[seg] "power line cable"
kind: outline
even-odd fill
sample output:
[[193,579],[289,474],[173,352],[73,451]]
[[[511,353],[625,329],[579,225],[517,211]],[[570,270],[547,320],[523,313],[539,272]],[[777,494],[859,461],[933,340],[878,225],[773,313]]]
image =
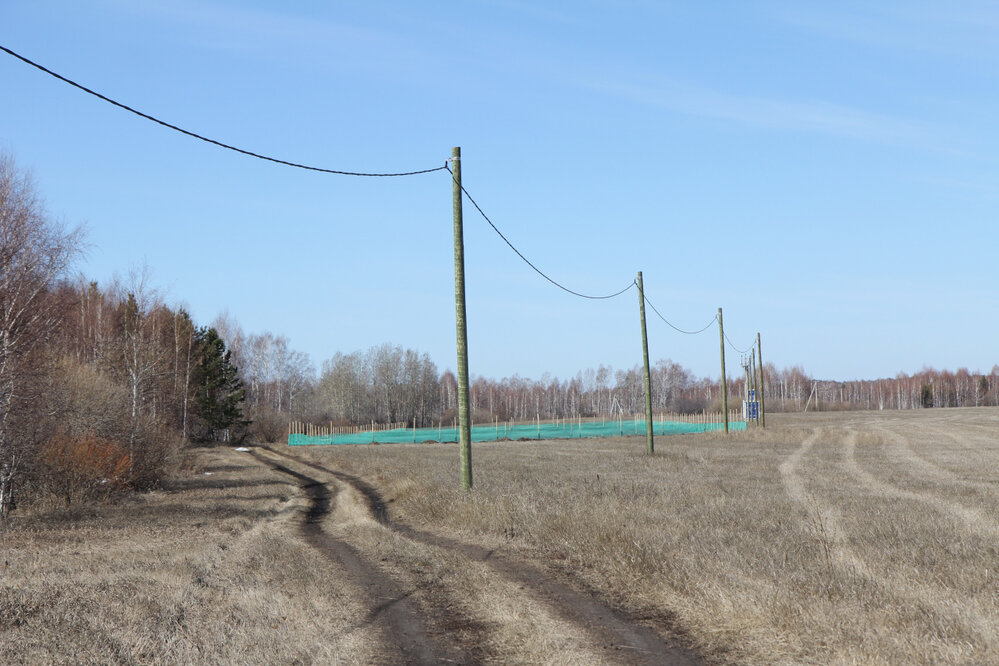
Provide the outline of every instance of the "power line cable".
[[[491,220],[468,192],[463,185],[460,185],[462,191],[476,209],[489,225],[500,237],[524,262],[545,279],[560,289],[575,296],[587,299],[596,300],[611,299],[624,293],[637,284],[634,280],[622,290],[608,295],[589,295],[578,292],[568,288],[553,279],[543,272],[523,255],[506,237]],[[452,178],[455,180],[453,172],[446,164],[445,167],[452,174]]]
[[[248,156],[286,166],[323,173],[364,177],[397,177],[418,175],[446,170],[454,176],[447,163],[440,167],[404,172],[357,172],[324,168],[302,164],[267,156],[221,142],[182,128],[140,111],[95,91],[55,72],[0,44],[0,50],[45,73],[99,99],[138,116],[180,133],[207,143]],[[633,281],[620,291],[606,295],[590,295],[575,291],[561,284],[543,272],[522,254],[497,227],[470,194],[464,186],[460,185],[462,191],[483,218],[500,237],[525,263],[546,280],[563,291],[581,298],[599,300],[614,298],[624,293],[636,285],[638,281]],[[663,317],[646,296],[645,300],[662,321],[681,334],[695,335],[704,331],[717,321],[717,315],[704,327],[697,331],[687,331],[677,327]],[[755,344],[745,351],[739,350],[725,335],[725,339],[738,353],[747,353]]]
[[681,329],[674,325],[665,318],[652,303],[646,295],[645,297],[645,301],[662,321],[679,333],[690,335],[696,335],[702,333],[714,324],[717,320],[717,315],[714,316],[710,322],[701,329],[696,331],[689,331]]
[[740,349],[733,344],[729,338],[727,334],[724,334],[725,339],[728,343],[737,353],[744,354],[748,354],[755,346],[755,340],[750,347],[744,350]]
[[201,135],[164,121],[107,97],[61,75],[1,45],[1,50],[35,68],[74,87],[122,109],[148,120],[191,137],[225,149],[263,160],[287,166],[324,173],[353,176],[376,177],[391,177],[410,176],[444,170],[446,166],[406,172],[388,173],[378,173],[356,172],[315,167],[267,156],[233,146]]

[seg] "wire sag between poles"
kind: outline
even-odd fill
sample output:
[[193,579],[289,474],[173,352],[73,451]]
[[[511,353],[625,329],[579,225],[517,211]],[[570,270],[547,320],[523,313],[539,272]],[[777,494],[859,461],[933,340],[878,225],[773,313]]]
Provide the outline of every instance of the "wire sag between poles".
[[444,170],[446,166],[413,171],[389,173],[357,172],[316,167],[284,160],[260,154],[221,142],[182,128],[135,109],[99,93],[53,71],[1,45],[0,50],[43,72],[99,99],[148,120],[188,136],[222,148],[255,158],[295,168],[330,174],[366,177],[396,177],[417,175]]
[[[581,298],[595,300],[602,300],[617,297],[629,290],[637,284],[634,280],[621,290],[607,295],[588,295],[573,290],[561,284],[546,274],[524,256],[498,228],[469,193],[462,184],[461,190],[483,218],[495,232],[510,248],[516,254],[529,266],[543,278],[563,291]],[[445,166],[449,172],[450,167]]]
[[695,331],[690,331],[679,328],[667,320],[658,310],[646,296],[645,301],[652,309],[659,318],[671,328],[680,333],[688,335],[696,335],[705,331],[717,321],[717,315],[702,328]]
[[724,334],[725,339],[732,348],[734,350],[738,353],[743,354],[748,354],[755,346],[755,342],[749,347],[744,350],[737,347],[732,343],[727,334]]

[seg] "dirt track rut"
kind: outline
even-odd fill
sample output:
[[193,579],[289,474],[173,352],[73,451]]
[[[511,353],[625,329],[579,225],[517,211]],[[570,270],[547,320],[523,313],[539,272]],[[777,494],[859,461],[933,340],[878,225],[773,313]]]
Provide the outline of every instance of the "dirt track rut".
[[322,523],[328,514],[338,491],[320,481],[282,465],[254,451],[253,457],[272,468],[297,480],[301,489],[310,501],[310,507],[299,529],[303,539],[322,553],[340,564],[355,583],[363,588],[372,603],[366,615],[360,618],[356,627],[380,623],[385,629],[388,643],[381,656],[385,663],[399,664],[462,663],[478,663],[478,658],[454,646],[438,642],[431,636],[424,618],[424,612],[411,601],[412,590],[404,590],[387,574],[365,560],[347,543],[335,538],[323,529]]
[[[457,553],[475,562],[483,563],[504,578],[515,583],[528,595],[589,636],[598,653],[596,660],[607,663],[648,664],[700,664],[696,656],[687,650],[666,640],[654,630],[622,612],[609,606],[591,594],[579,591],[557,580],[526,561],[482,547],[394,523],[389,519],[385,504],[376,489],[362,479],[309,461],[288,453],[265,447],[266,456],[254,451],[254,457],[275,469],[296,478],[313,503],[302,529],[303,537],[311,544],[337,560],[378,598],[391,600],[388,604],[374,604],[368,618],[373,621],[383,614],[394,635],[400,638],[398,648],[414,663],[438,663],[443,660],[474,664],[489,658],[474,651],[474,642],[462,652],[447,652],[436,642],[405,593],[386,575],[364,561],[352,547],[324,532],[319,522],[328,512],[336,493],[316,479],[269,459],[273,455],[322,473],[350,486],[362,496],[372,517],[381,525],[406,539]],[[438,613],[453,613],[451,603],[445,608],[423,609]],[[465,627],[476,625],[468,618],[457,618]]]

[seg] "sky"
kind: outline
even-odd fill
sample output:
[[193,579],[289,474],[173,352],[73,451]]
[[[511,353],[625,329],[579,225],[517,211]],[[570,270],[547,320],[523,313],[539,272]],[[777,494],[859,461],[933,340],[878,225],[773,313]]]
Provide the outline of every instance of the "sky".
[[[437,168],[461,146],[463,186],[511,243],[542,272],[571,290],[598,296],[623,290],[642,271],[647,299],[670,324],[689,331],[701,329],[723,308],[730,374],[760,332],[764,360],[780,367],[798,365],[819,379],[874,379],[930,367],[988,372],[998,362],[999,210],[999,2],[789,2],[717,3],[587,0],[576,2],[279,2],[219,0],[53,2],[0,2],[0,44],[99,93],[189,131],[263,155],[331,170],[395,172]],[[284,335],[319,366],[332,355],[389,343],[428,353],[441,368],[456,368],[451,175],[444,171],[399,178],[350,177],[295,169],[220,149],[118,109],[0,52],[0,147],[32,174],[52,218],[86,227],[89,246],[75,270],[102,284],[145,266],[169,305],[186,307],[201,325],[226,312],[248,333]],[[607,300],[580,299],[550,284],[514,253],[465,199],[464,228],[470,372],[474,376],[570,377],[589,367],[632,368],[642,361],[637,289]],[[648,309],[650,358],[674,360],[702,378],[720,376],[717,326],[696,335],[680,334]]]

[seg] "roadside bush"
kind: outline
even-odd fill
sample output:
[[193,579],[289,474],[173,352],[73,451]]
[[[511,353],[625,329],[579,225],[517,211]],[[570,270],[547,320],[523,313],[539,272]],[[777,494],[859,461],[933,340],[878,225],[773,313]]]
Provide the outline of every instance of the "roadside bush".
[[257,407],[250,412],[251,421],[248,428],[247,437],[251,442],[270,443],[282,441],[287,433],[288,423],[290,419],[289,415],[267,407]]
[[34,442],[31,459],[26,461],[22,497],[26,502],[49,495],[60,497],[67,503],[104,498],[116,490],[142,490],[154,487],[176,466],[181,442],[178,435],[154,419],[141,415],[133,422],[129,392],[102,374],[93,366],[67,359],[52,365],[44,378],[46,403],[35,415],[30,434]]
[[130,398],[128,391],[99,372],[92,364],[81,364],[71,359],[65,359],[51,369],[47,394],[46,412],[48,417],[46,425],[51,437],[60,432],[73,436],[89,434],[102,439],[128,443],[132,428]]
[[[136,427],[135,440],[132,450],[132,468],[130,478],[130,487],[136,490],[147,490],[158,486],[163,479],[172,471],[176,469],[179,463],[179,453],[183,443],[180,437],[166,426],[151,419],[141,419]],[[128,439],[121,441],[122,446],[128,447]]]
[[62,498],[68,507],[77,499],[90,499],[127,486],[129,482],[131,459],[127,451],[116,442],[89,434],[77,437],[61,432],[48,440],[41,452],[38,463],[38,471],[41,479],[48,491]]

